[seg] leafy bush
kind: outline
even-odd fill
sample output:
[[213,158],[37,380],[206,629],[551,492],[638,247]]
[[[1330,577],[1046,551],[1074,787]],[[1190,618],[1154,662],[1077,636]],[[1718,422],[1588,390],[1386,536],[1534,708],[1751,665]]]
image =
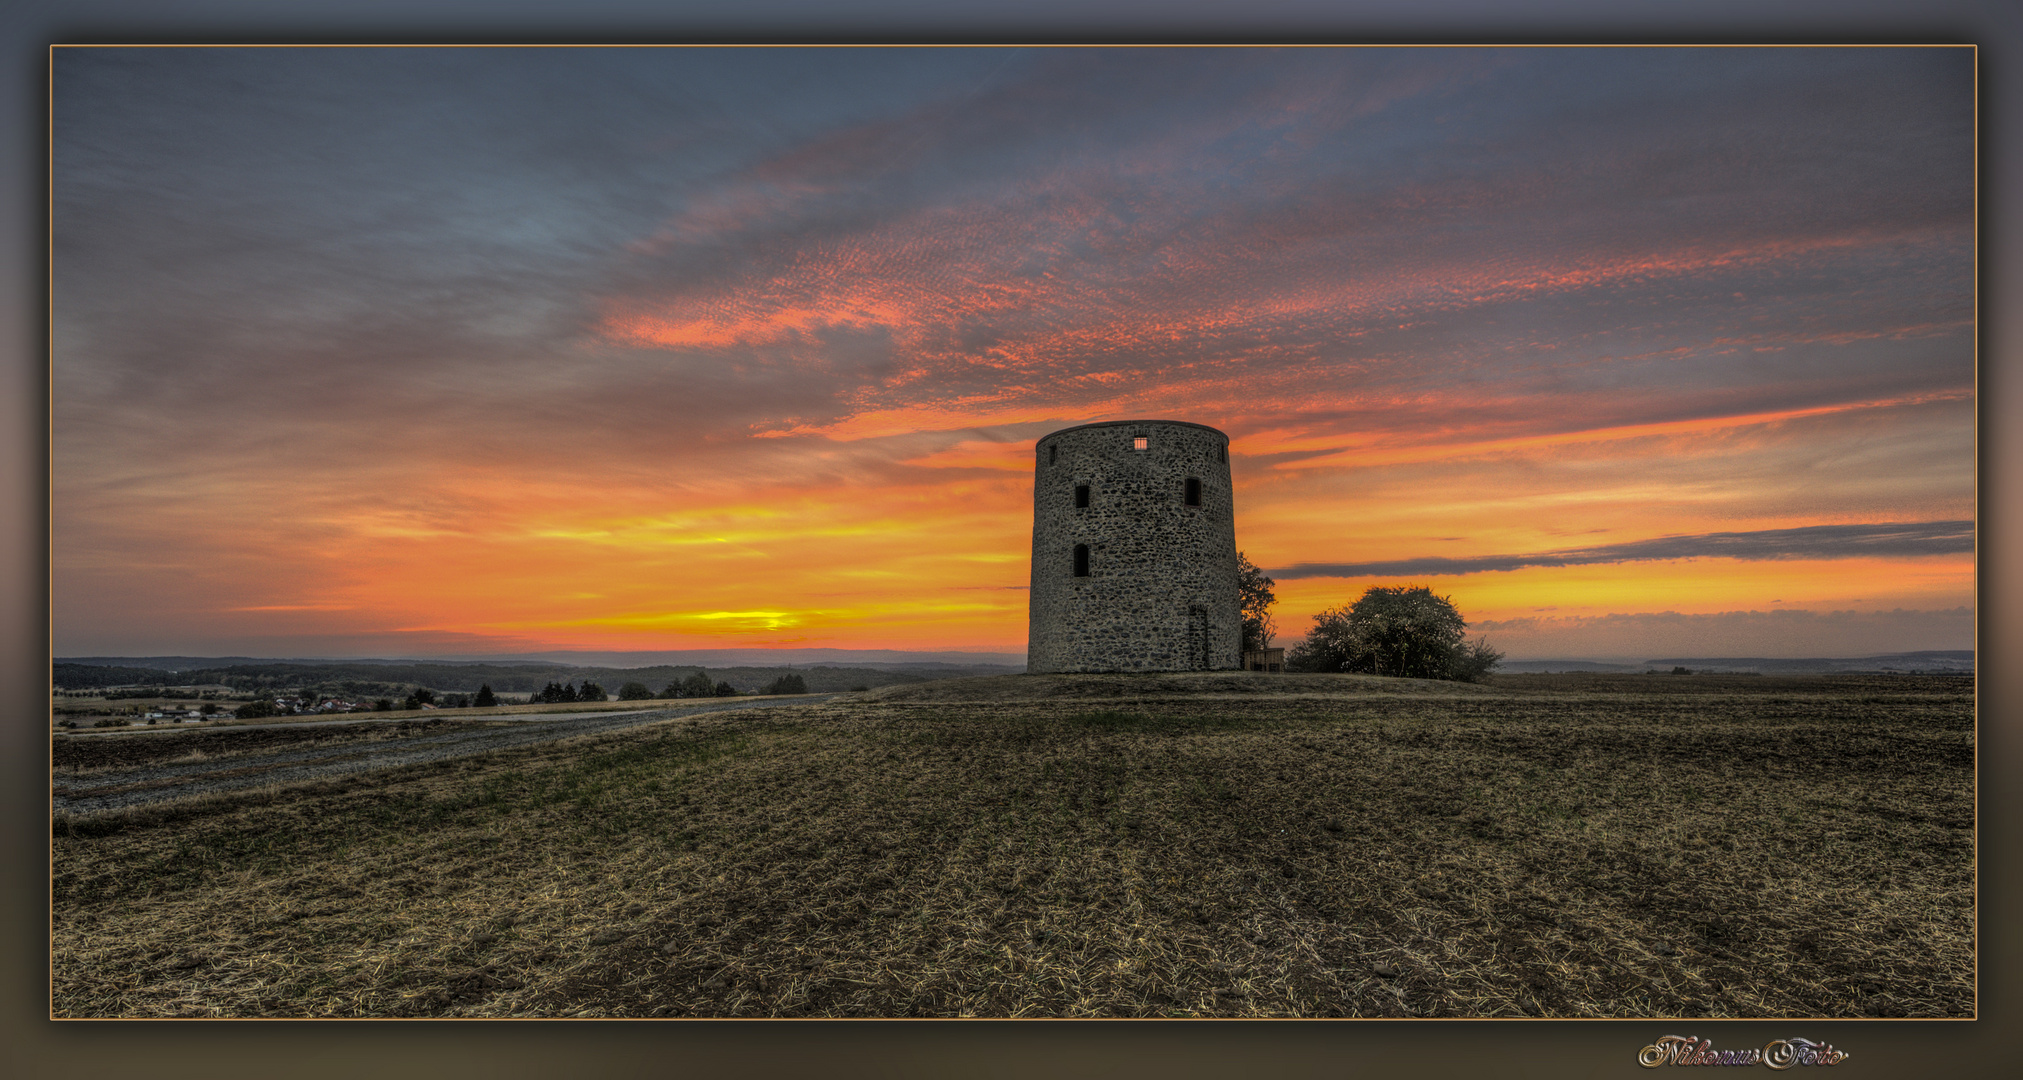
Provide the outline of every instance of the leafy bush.
[[719,681],[714,688],[714,696],[722,697],[737,696],[739,691],[726,681]]
[[1287,654],[1288,671],[1349,672],[1431,679],[1474,681],[1486,675],[1502,657],[1482,640],[1463,645],[1465,622],[1449,598],[1436,596],[1427,587],[1373,586],[1352,605],[1320,612],[1306,639]]
[[1504,658],[1504,654],[1489,647],[1485,639],[1478,638],[1459,649],[1451,661],[1451,678],[1456,681],[1469,682],[1480,682]]
[[652,690],[644,684],[636,681],[628,681],[621,686],[618,695],[618,699],[627,701],[638,700],[649,700],[654,696]]
[[599,702],[608,700],[608,696],[605,690],[598,684],[586,680],[577,694],[577,700],[588,702]]
[[237,719],[254,719],[270,717],[279,715],[278,707],[272,699],[260,698],[239,707],[232,712]]

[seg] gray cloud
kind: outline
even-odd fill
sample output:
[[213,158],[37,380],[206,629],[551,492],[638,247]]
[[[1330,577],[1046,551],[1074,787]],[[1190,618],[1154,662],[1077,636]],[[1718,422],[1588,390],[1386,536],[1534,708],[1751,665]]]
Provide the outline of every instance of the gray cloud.
[[1631,542],[1551,552],[1458,558],[1428,557],[1357,563],[1304,563],[1268,571],[1276,579],[1409,575],[1450,576],[1525,568],[1713,557],[1753,560],[1894,557],[1966,553],[1974,551],[1974,522],[1952,521],[1812,526],[1795,528],[1663,537]]
[[[1434,395],[1510,403],[1515,415],[1610,416],[1652,398],[1674,411],[1890,395],[1969,382],[1971,174],[1964,52],[1259,51],[452,50],[69,50],[56,58],[54,227],[59,427],[88,440],[166,409],[197,422],[292,423],[303,404],[404,430],[420,415],[471,427],[490,417],[651,401],[723,436],[768,416],[822,417],[865,405],[1005,392],[1073,403],[1186,366],[1299,369],[1303,387],[1355,384],[1380,400]],[[745,303],[752,286],[861,248],[841,275],[959,297],[1044,274],[1065,283],[1042,304],[911,309],[909,363],[863,357],[862,335],[810,336],[781,364],[756,345],[621,364],[583,343],[612,295]],[[1871,339],[1948,318],[1963,325],[1912,344],[1725,345],[1767,319]],[[1598,263],[1657,261],[1652,275],[1565,285],[1563,293],[1497,295],[1494,284]],[[1790,248],[1771,265],[1671,268],[1665,253],[1768,240]],[[760,213],[718,213],[710,236],[634,250],[669,226],[769,190],[781,196]],[[1350,300],[1276,313],[1262,300],[1317,285]],[[1879,222],[1913,240],[1808,248],[1818,238],[1862,236]],[[1171,321],[1144,341],[1117,341],[1107,327]],[[1534,407],[1572,392],[1603,399],[1574,410]],[[698,378],[694,363],[734,366],[734,377]],[[910,229],[924,207],[955,216]],[[979,359],[1002,342],[1023,361]],[[888,387],[888,366],[925,374]]]

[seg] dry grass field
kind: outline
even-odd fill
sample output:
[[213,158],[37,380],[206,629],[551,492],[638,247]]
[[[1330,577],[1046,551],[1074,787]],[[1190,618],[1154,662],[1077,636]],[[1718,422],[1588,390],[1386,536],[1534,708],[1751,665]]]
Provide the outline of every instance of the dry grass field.
[[1478,687],[1335,675],[955,679],[876,691],[822,705],[692,717],[581,741],[56,823],[53,833],[52,1014],[63,1017],[157,1016],[1814,1017],[1974,1015],[1973,681],[1942,677],[1508,676]]

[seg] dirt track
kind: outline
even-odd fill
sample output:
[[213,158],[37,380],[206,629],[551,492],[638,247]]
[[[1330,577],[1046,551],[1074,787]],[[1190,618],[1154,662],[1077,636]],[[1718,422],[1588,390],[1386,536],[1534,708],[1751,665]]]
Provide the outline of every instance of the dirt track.
[[257,786],[314,779],[473,755],[500,749],[641,726],[673,718],[727,710],[794,706],[827,702],[835,694],[757,701],[722,701],[614,715],[594,713],[538,721],[428,720],[337,727],[307,726],[231,729],[62,739],[52,747],[52,809],[57,812],[88,813]]

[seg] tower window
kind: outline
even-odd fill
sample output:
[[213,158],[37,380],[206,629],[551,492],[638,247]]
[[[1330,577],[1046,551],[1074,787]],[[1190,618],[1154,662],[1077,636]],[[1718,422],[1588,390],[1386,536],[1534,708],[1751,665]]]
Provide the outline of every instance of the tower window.
[[1219,447],[1219,461],[1226,463],[1227,461],[1227,446],[1225,444]]
[[1073,575],[1079,577],[1085,577],[1090,576],[1089,563],[1089,546],[1085,544],[1077,544],[1073,550]]
[[1087,508],[1090,504],[1090,485],[1076,485],[1074,493],[1074,507],[1079,508]]
[[1057,463],[1058,459],[1058,445],[1049,446],[1049,464]]
[[1140,451],[1148,449],[1149,443],[1148,437],[1142,436],[1133,437],[1133,444],[1132,449]]
[[1198,508],[1201,504],[1201,483],[1199,479],[1190,477],[1185,480],[1184,499],[1185,505]]

